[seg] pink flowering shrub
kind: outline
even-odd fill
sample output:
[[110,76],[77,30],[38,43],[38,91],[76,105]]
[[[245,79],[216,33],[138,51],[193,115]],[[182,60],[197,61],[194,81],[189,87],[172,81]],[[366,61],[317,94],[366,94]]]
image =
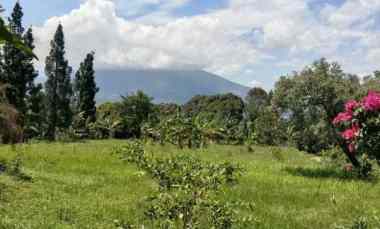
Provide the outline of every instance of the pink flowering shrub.
[[369,92],[367,97],[364,98],[362,103],[365,110],[369,112],[378,111],[380,110],[380,94],[376,92]]
[[341,132],[341,136],[346,142],[349,152],[354,156],[366,154],[372,158],[380,161],[380,93],[372,91],[370,91],[367,96],[360,101],[351,100],[346,102],[344,111],[338,114],[337,116],[333,121],[334,125],[340,128]]

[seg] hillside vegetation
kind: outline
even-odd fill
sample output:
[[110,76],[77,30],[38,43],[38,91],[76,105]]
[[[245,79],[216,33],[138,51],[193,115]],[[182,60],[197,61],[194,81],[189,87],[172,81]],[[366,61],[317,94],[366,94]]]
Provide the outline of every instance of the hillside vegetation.
[[[0,176],[0,228],[116,228],[118,222],[139,222],[149,228],[150,223],[143,220],[144,212],[143,203],[146,197],[155,191],[158,185],[149,175],[133,165],[121,160],[119,156],[112,153],[114,148],[125,144],[126,141],[107,140],[78,143],[36,143],[14,147],[0,146],[0,157],[13,162],[16,157],[21,163],[21,172],[31,177],[31,180],[8,175]],[[374,217],[378,216],[380,207],[380,187],[375,180],[344,179],[339,173],[326,168],[319,157],[308,155],[291,148],[265,147],[254,147],[249,150],[244,146],[230,146],[210,145],[207,149],[189,150],[191,149],[180,150],[174,146],[168,145],[164,146],[148,144],[145,147],[147,153],[162,158],[175,155],[192,155],[205,161],[216,162],[228,161],[240,164],[246,171],[239,180],[238,184],[224,191],[223,199],[232,201],[237,200],[253,203],[253,218],[251,228],[335,228],[338,226],[351,225],[361,217],[366,217],[366,222],[375,228],[379,225]]]

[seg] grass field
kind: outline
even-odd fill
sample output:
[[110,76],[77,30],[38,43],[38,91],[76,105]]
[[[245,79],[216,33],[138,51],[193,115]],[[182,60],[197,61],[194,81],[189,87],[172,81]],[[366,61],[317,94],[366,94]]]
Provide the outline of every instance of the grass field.
[[[24,172],[32,177],[32,181],[22,181],[6,175],[0,175],[0,228],[115,228],[114,220],[140,219],[143,213],[141,206],[144,197],[157,188],[157,184],[146,175],[142,174],[135,166],[127,164],[111,153],[112,148],[123,143],[123,141],[109,140],[107,141],[91,141],[83,143],[42,143],[25,145],[15,150],[8,146],[0,146],[0,158],[12,159],[19,153],[22,158]],[[226,193],[226,199],[252,201],[255,207],[254,215],[256,222],[251,228],[334,228],[338,225],[349,225],[359,217],[365,216],[373,224],[376,216],[380,216],[380,185],[376,181],[342,180],[336,174],[325,170],[317,158],[292,149],[275,150],[269,147],[255,147],[253,152],[248,152],[245,146],[222,146],[214,145],[204,150],[179,150],[173,146],[158,146],[148,145],[146,151],[162,156],[180,153],[197,155],[204,160],[215,161],[231,161],[240,163],[247,171],[238,184]]]

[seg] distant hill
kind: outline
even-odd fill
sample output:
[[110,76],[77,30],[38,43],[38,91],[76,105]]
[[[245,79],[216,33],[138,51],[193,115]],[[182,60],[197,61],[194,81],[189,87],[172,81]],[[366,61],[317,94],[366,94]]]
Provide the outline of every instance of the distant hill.
[[244,98],[250,88],[229,81],[219,76],[203,71],[156,70],[98,70],[96,73],[96,80],[100,90],[97,97],[99,103],[107,101],[116,101],[120,99],[120,95],[126,95],[141,90],[153,98],[155,103],[172,102],[182,104],[186,102],[195,95],[210,95],[230,92]]

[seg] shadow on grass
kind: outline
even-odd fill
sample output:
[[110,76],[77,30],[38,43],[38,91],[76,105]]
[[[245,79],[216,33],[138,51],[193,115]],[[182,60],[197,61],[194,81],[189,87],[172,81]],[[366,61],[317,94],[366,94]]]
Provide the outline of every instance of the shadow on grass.
[[314,168],[292,167],[287,167],[286,166],[285,171],[294,176],[300,176],[310,178],[332,179],[349,180],[357,180],[371,182],[376,183],[377,181],[376,177],[362,178],[357,176],[355,173],[351,172],[347,172],[343,170],[331,168]]

